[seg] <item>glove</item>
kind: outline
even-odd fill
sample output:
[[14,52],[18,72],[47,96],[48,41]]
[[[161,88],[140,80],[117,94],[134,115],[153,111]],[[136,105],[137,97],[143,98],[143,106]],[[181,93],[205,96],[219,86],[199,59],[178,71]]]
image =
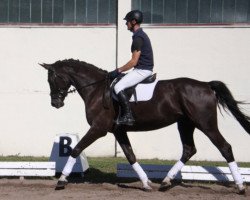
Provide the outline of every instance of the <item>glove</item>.
[[109,73],[110,80],[111,78],[112,80],[119,76],[120,74],[120,72],[118,72],[118,69],[116,69],[114,70],[110,72]]

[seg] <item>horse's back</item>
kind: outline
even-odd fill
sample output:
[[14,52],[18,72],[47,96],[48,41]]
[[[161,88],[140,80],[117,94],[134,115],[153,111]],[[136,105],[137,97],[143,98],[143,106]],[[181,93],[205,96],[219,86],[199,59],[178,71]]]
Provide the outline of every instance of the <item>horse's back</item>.
[[160,87],[168,93],[168,92],[184,93],[182,94],[187,93],[190,95],[195,92],[201,93],[206,92],[210,93],[213,92],[213,91],[207,82],[201,81],[194,79],[184,77],[182,78],[171,79],[165,80],[160,80],[159,83]]
[[161,82],[164,84],[173,84],[177,86],[178,84],[178,86],[193,85],[207,86],[208,85],[207,82],[201,81],[194,79],[186,77],[179,77],[181,78],[167,79],[158,81]]
[[168,88],[168,85],[172,85],[173,91],[174,89],[175,94],[178,98],[178,102],[180,107],[181,107],[182,113],[183,115],[187,116],[193,120],[191,121],[199,121],[199,118],[206,118],[207,114],[208,113],[216,115],[217,103],[217,99],[215,93],[207,82],[205,82],[189,78],[176,78],[178,79],[167,80],[162,82],[162,84],[167,86]]
[[189,78],[175,78],[177,79],[163,80],[159,81],[156,96],[162,96],[159,98],[165,97],[166,103],[170,106],[174,106],[176,110],[181,113],[187,112],[191,113],[191,109],[199,111],[207,110],[208,106],[211,109],[216,109],[217,101],[214,91],[211,89],[210,85],[206,82],[201,81]]

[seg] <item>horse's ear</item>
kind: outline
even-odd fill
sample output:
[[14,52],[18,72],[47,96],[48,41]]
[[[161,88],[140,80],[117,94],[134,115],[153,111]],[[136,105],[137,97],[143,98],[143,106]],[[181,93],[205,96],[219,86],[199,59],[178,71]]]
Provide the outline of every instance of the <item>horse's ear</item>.
[[52,65],[43,63],[41,65],[40,63],[38,64],[48,70],[52,70]]

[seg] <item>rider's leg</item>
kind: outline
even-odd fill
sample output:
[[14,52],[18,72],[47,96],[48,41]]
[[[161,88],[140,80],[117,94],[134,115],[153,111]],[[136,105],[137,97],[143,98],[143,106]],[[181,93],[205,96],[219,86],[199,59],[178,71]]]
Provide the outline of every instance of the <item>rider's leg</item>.
[[131,71],[124,76],[115,86],[114,88],[115,92],[118,96],[118,100],[119,100],[122,112],[120,117],[118,118],[116,123],[118,124],[133,125],[134,119],[132,115],[131,108],[130,110],[129,100],[124,92],[124,89],[131,87],[137,84],[142,81],[146,78],[152,75],[152,71],[148,70],[133,69],[135,70]]
[[131,109],[129,104],[129,100],[125,92],[123,90],[119,92],[117,96],[118,96],[118,98],[121,108],[121,114],[119,118],[118,118],[116,122],[119,126],[119,124],[123,124],[127,125],[132,126],[135,120],[134,120]]

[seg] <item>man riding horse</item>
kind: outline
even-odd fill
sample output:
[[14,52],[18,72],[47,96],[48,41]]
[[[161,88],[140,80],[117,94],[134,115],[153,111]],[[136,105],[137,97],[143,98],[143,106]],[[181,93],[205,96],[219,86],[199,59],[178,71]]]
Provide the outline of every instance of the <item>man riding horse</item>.
[[152,75],[153,65],[154,67],[153,53],[151,43],[149,38],[145,32],[141,29],[140,25],[143,21],[143,15],[141,11],[137,10],[133,10],[128,13],[123,20],[126,20],[127,29],[133,33],[131,49],[132,55],[131,59],[124,65],[120,67],[109,73],[110,77],[113,79],[117,77],[121,72],[127,71],[133,68],[135,68],[129,72],[114,86],[114,90],[118,97],[121,109],[121,114],[116,121],[117,126],[121,124],[132,126],[135,120],[134,120],[129,103],[129,100],[124,90],[125,89],[135,85],[142,81],[151,75]]
[[72,171],[78,157],[80,153],[98,139],[105,136],[108,132],[113,133],[124,153],[128,161],[141,181],[145,190],[152,190],[148,176],[138,162],[132,148],[127,132],[148,131],[159,129],[170,125],[176,122],[178,129],[182,145],[182,155],[163,180],[159,189],[162,191],[169,189],[177,174],[196,152],[194,137],[194,133],[195,129],[202,131],[218,149],[227,162],[233,178],[240,194],[245,194],[245,188],[243,180],[234,157],[231,145],[225,139],[222,135],[218,127],[217,114],[217,106],[220,105],[227,110],[229,110],[236,119],[249,135],[250,133],[250,117],[244,114],[239,107],[240,101],[236,101],[230,91],[224,83],[220,81],[203,82],[189,78],[178,78],[170,80],[161,80],[157,82],[151,99],[137,104],[133,102],[130,104],[136,121],[134,120],[129,106],[128,99],[123,90],[136,84],[148,76],[152,74],[153,64],[153,54],[149,39],[139,26],[142,21],[142,13],[139,11],[133,11],[128,13],[125,18],[128,29],[134,33],[132,47],[132,58],[127,64],[109,73],[109,77],[113,78],[117,76],[122,72],[134,67],[134,70],[127,73],[115,87],[115,91],[118,95],[122,109],[122,116],[117,121],[118,124],[126,124],[130,126],[114,126],[114,119],[116,119],[118,107],[117,103],[113,101],[107,109],[104,105],[104,94],[111,94],[106,90],[109,85],[108,72],[82,61],[70,59],[71,60],[58,61],[53,64],[41,64],[44,68],[48,70],[48,81],[50,86],[51,104],[54,107],[59,108],[64,105],[64,100],[69,92],[71,86],[75,87],[85,104],[86,116],[88,123],[90,126],[87,132],[73,149],[58,181],[56,189],[64,189],[68,182],[67,178]]

